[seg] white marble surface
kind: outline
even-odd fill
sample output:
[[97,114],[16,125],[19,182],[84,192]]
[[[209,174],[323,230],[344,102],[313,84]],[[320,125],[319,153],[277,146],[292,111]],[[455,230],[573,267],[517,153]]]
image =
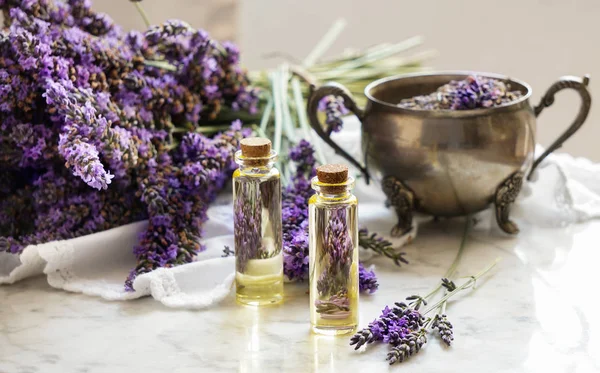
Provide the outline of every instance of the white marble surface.
[[[502,262],[471,291],[466,292],[449,304],[448,314],[455,327],[455,344],[446,349],[433,337],[419,354],[404,364],[390,367],[385,362],[386,346],[371,345],[366,351],[355,352],[348,344],[348,337],[320,337],[309,334],[306,287],[302,285],[286,285],[285,305],[260,310],[238,306],[231,295],[221,306],[203,311],[173,311],[148,298],[126,302],[109,302],[86,296],[55,290],[48,286],[44,277],[33,278],[12,286],[0,287],[0,372],[218,372],[334,372],[403,370],[425,372],[591,372],[600,370],[600,318],[597,281],[594,277],[600,258],[597,242],[600,237],[600,221],[565,227],[532,227],[521,221],[522,233],[516,238],[506,237],[488,224],[489,216],[471,233],[458,276],[471,275],[499,256]],[[365,325],[375,317],[383,306],[413,293],[424,293],[436,283],[454,257],[459,244],[463,221],[459,220],[422,223],[418,240],[406,248],[411,264],[398,269],[382,258],[375,259],[381,286],[377,294],[361,297],[361,326]]]

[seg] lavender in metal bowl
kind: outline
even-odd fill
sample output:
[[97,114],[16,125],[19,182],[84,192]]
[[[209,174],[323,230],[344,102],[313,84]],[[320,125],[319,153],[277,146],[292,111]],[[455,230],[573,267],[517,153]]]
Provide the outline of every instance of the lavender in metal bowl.
[[433,93],[426,95],[417,96],[399,101],[398,106],[406,109],[429,110],[468,110],[482,108],[487,108],[505,105],[521,97],[522,93],[517,90],[511,90],[511,85],[500,80],[481,76],[472,75],[463,80],[454,80],[440,87]]

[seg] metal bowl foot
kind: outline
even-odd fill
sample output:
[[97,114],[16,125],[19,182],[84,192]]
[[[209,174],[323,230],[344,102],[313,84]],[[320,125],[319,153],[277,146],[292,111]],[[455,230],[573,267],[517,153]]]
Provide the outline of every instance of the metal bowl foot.
[[392,176],[386,176],[382,182],[382,188],[388,199],[387,204],[395,208],[398,219],[398,223],[392,228],[391,233],[392,237],[400,237],[410,232],[412,228],[412,224],[413,216],[412,212],[414,207],[414,193],[399,180]]
[[509,234],[515,234],[519,232],[519,229],[517,225],[509,219],[509,214],[510,206],[516,199],[521,189],[524,175],[522,172],[515,172],[504,181],[497,189],[495,196],[495,203],[496,219],[499,226],[503,231]]

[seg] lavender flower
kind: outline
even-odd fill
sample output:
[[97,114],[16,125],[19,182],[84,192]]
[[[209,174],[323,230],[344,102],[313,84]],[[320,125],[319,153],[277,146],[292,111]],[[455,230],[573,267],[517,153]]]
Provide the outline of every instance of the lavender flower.
[[56,120],[63,123],[58,148],[68,167],[72,167],[74,174],[80,177],[89,185],[97,189],[106,189],[114,176],[106,170],[100,160],[100,149],[109,161],[119,176],[124,176],[127,167],[124,162],[128,162],[130,166],[137,162],[137,153],[133,146],[130,133],[118,127],[111,128],[111,124],[104,116],[100,115],[97,108],[109,109],[96,101],[91,91],[75,88],[70,81],[53,82],[49,81],[47,90],[45,94],[47,104],[55,108],[55,112],[60,115]]
[[306,140],[302,139],[296,146],[290,149],[289,154],[290,159],[295,162],[296,166],[296,175],[307,175],[309,178],[315,175],[315,170],[316,160],[314,156],[314,149],[310,143]]
[[233,256],[235,255],[235,251],[230,248],[229,246],[225,245],[223,251],[223,255],[222,253],[221,257],[226,257]]
[[450,346],[454,339],[453,332],[453,326],[447,318],[446,314],[439,314],[434,317],[432,324],[432,328],[438,329],[438,333],[443,342]]
[[321,314],[321,318],[326,319],[343,319],[347,318],[350,314],[350,302],[346,291],[341,291],[337,294],[334,294],[326,300],[315,300],[316,311]]
[[325,123],[327,127],[327,132],[338,132],[342,129],[343,123],[342,117],[348,114],[349,110],[345,107],[343,98],[339,96],[330,95],[322,98],[318,106],[318,110],[325,113],[326,117]]
[[447,278],[442,278],[441,283],[442,287],[444,287],[445,288],[447,292],[451,292],[455,290],[456,288],[456,284],[452,281]]
[[361,228],[359,231],[359,245],[364,248],[372,250],[381,255],[383,255],[393,260],[396,265],[399,266],[403,263],[408,264],[409,262],[404,258],[405,252],[399,252],[393,248],[393,244],[389,241],[380,236],[375,233],[370,234],[366,228]]
[[262,249],[262,240],[260,228],[262,224],[261,214],[262,200],[256,184],[250,180],[235,184],[236,192],[235,190],[236,198],[234,201],[234,226],[235,246],[237,250],[236,261],[236,267],[239,272],[244,273],[248,260],[257,258]]
[[81,28],[92,35],[99,36],[110,34],[115,36],[119,34],[120,30],[108,15],[101,13],[95,13],[91,8],[91,2],[88,0],[69,0],[68,3],[70,5],[74,23]]
[[306,231],[300,231],[291,238],[291,242],[284,242],[283,253],[284,251],[284,273],[289,279],[300,280],[306,280],[308,276],[309,261],[308,250],[308,237]]
[[422,329],[415,333],[411,333],[405,336],[396,343],[388,353],[387,358],[391,366],[397,362],[402,362],[420,351],[423,346],[427,341],[426,335],[423,329]]
[[359,288],[361,292],[367,292],[371,294],[377,291],[379,284],[377,281],[377,278],[374,271],[365,269],[362,263],[359,263]]
[[170,38],[175,37],[179,35],[185,34],[190,35],[194,31],[188,23],[178,20],[169,20],[161,25],[152,27],[145,33],[145,37],[148,42],[152,44],[158,44],[164,40]]
[[486,108],[498,106],[506,104],[516,100],[522,96],[521,91],[511,91],[509,85],[501,80],[478,76],[470,76],[463,80],[454,81],[442,86],[435,92],[429,95],[417,96],[403,100],[397,105],[403,108],[425,110],[468,110],[480,108]]
[[347,291],[346,287],[348,283],[350,274],[350,269],[352,262],[352,254],[354,249],[347,222],[346,215],[347,211],[345,207],[328,211],[330,215],[324,235],[324,241],[323,248],[320,252],[321,256],[316,259],[320,262],[327,260],[328,262],[324,264],[325,270],[321,273],[317,282],[317,288],[321,296],[331,295],[343,291]]
[[105,170],[99,158],[99,153],[95,147],[79,140],[71,140],[66,134],[60,135],[59,145],[59,149],[66,162],[66,166],[73,166],[73,174],[79,177],[90,186],[99,190],[107,188],[114,176],[110,172]]
[[380,341],[394,345],[398,345],[409,335],[414,332],[418,332],[425,327],[425,319],[418,311],[413,309],[402,303],[397,303],[390,309],[387,305],[382,311],[381,316],[369,324],[367,328],[363,329],[357,333],[351,338],[350,345],[355,345],[355,349],[359,349],[362,345]]

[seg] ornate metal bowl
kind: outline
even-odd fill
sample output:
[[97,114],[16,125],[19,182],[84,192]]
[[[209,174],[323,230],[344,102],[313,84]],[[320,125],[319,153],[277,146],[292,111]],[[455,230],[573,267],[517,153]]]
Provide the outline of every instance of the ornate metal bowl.
[[[539,104],[533,108],[530,103],[531,89],[527,83],[497,74],[461,71],[411,74],[386,78],[372,82],[364,91],[368,100],[365,110],[358,108],[349,91],[340,84],[328,83],[317,89],[313,86],[308,104],[308,113],[311,125],[325,142],[362,171],[367,181],[373,178],[379,181],[391,204],[396,210],[399,222],[391,233],[397,237],[410,230],[413,210],[436,216],[457,216],[475,213],[495,203],[497,222],[506,233],[518,233],[518,227],[509,220],[509,206],[518,195],[525,175],[530,175],[543,159],[579,129],[587,117],[591,104],[591,97],[587,88],[589,77],[563,77],[549,88]],[[430,93],[452,80],[463,79],[471,74],[504,80],[514,90],[520,90],[522,97],[508,104],[492,108],[456,111],[448,110],[433,111],[401,108],[396,105],[403,99]],[[342,96],[345,104],[362,122],[362,147],[365,158],[361,161],[355,160],[330,138],[330,131],[323,127],[317,118],[318,102],[327,95]],[[537,160],[533,159],[536,134],[536,118],[544,108],[553,104],[555,93],[566,88],[574,89],[580,94],[582,102],[578,115],[572,124]]]

